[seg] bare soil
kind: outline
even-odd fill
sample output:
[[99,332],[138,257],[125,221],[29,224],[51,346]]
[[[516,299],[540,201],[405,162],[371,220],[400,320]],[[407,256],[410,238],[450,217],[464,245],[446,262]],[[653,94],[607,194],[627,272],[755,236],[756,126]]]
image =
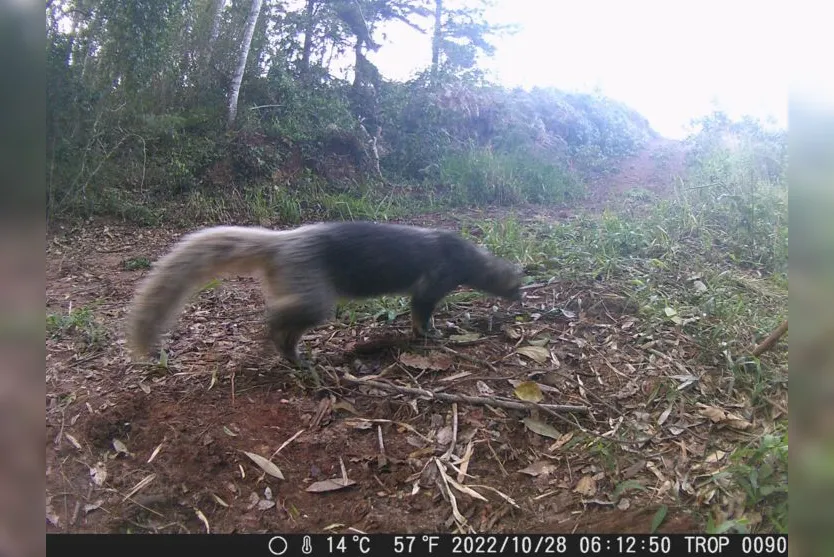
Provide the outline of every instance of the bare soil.
[[[441,341],[412,340],[406,313],[387,323],[369,318],[353,322],[346,314],[303,338],[323,384],[317,388],[309,376],[293,374],[265,340],[262,297],[257,279],[230,277],[193,297],[166,342],[167,367],[133,362],[124,344],[123,322],[133,291],[148,269],[129,270],[125,262],[137,258],[156,260],[185,230],[143,229],[104,222],[52,231],[47,248],[47,313],[66,314],[73,308],[91,308],[98,339],[73,328],[46,338],[46,438],[47,532],[310,532],[358,530],[365,532],[451,532],[460,527],[452,504],[475,532],[649,532],[659,509],[666,509],[659,532],[702,532],[707,505],[699,478],[714,471],[711,455],[736,443],[735,433],[718,430],[694,408],[694,399],[707,400],[722,388],[722,379],[712,369],[696,366],[697,346],[673,328],[647,339],[636,333],[637,311],[614,289],[600,282],[581,284],[557,281],[528,288],[524,302],[512,305],[483,297],[440,306],[434,320],[447,337]],[[559,416],[462,403],[453,404],[347,383],[345,373],[438,392],[513,398],[514,382],[534,379],[541,387],[545,403],[587,406],[590,413]],[[607,186],[610,195],[646,183],[662,193],[656,159],[648,151],[629,161]],[[700,395],[670,405],[681,367],[700,378]],[[531,340],[549,338],[549,357],[541,364],[516,351]],[[319,481],[343,478],[343,472],[354,484],[323,493],[307,490]],[[517,211],[522,218],[565,218],[572,208]],[[283,472],[283,480],[265,473],[245,452],[268,458]],[[460,215],[430,215],[414,221],[454,226]],[[451,485],[438,474],[438,461],[450,478],[482,495],[479,499]],[[531,417],[550,426],[543,436],[522,421]],[[477,339],[455,343],[449,336],[476,333]]]

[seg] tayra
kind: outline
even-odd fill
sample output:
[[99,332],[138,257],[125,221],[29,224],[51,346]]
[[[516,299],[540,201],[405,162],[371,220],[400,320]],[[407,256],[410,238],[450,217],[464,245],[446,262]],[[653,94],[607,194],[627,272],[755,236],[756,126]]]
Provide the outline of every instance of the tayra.
[[136,353],[146,355],[154,348],[161,333],[172,323],[184,304],[196,288],[221,272],[261,276],[267,305],[270,338],[280,353],[295,365],[306,366],[310,362],[298,352],[298,343],[304,332],[330,319],[337,299],[357,299],[389,294],[406,294],[411,296],[412,327],[415,335],[438,335],[431,325],[431,316],[437,302],[461,285],[510,300],[520,299],[521,273],[516,266],[452,232],[413,226],[364,222],[328,222],[302,226],[291,230],[278,231],[255,227],[222,226],[207,228],[187,235],[154,265],[150,274],[137,291],[128,318],[128,341]]

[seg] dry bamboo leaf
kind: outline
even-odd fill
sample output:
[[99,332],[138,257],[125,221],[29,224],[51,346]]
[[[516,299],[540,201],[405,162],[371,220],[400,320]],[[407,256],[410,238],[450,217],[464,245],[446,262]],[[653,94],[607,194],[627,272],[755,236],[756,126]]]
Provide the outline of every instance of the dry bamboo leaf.
[[151,463],[156,457],[160,451],[164,443],[160,443],[154,450],[150,456],[147,462],[147,463]]
[[533,477],[546,476],[552,473],[557,467],[554,465],[546,461],[538,461],[518,471],[519,472]]
[[468,443],[464,453],[460,460],[460,468],[458,472],[457,479],[458,482],[463,482],[465,479],[469,464],[474,451],[474,443],[472,439]]
[[63,434],[67,440],[78,450],[81,451],[82,447],[75,437],[68,433]]
[[197,517],[204,525],[206,529],[206,534],[210,534],[211,532],[210,526],[208,521],[206,517],[202,511],[194,506],[194,511]]
[[657,421],[658,425],[663,425],[668,418],[671,413],[673,407],[671,404],[667,409],[662,412]]
[[216,494],[212,492],[211,494],[213,499],[220,505],[225,508],[229,508],[229,506],[221,497]]
[[467,524],[467,521],[463,515],[459,512],[456,498],[449,487],[449,478],[445,471],[445,468],[439,460],[435,457],[434,462],[436,467],[440,474],[446,493],[448,496],[453,515],[457,523],[461,528]]
[[351,479],[345,480],[341,478],[335,478],[312,483],[306,490],[308,492],[317,493],[335,491],[349,487],[357,483]]
[[473,484],[469,487],[477,488],[486,489],[495,493],[500,497],[516,508],[520,508],[518,504],[510,497],[493,487],[486,485],[477,484]]
[[537,403],[541,401],[544,397],[541,389],[537,383],[533,381],[523,381],[516,386],[514,390],[515,396],[521,400]]
[[283,481],[284,477],[278,466],[273,463],[268,459],[260,455],[246,451],[242,451],[257,465],[266,473]]
[[454,480],[451,476],[446,476],[448,481],[455,489],[472,497],[483,501],[487,502],[489,501],[485,497],[468,487]]

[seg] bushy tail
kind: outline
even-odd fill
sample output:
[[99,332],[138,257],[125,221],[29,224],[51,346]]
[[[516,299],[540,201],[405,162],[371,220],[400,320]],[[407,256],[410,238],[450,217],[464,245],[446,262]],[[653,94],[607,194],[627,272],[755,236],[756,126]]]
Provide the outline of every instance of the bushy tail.
[[190,234],[182,240],[167,254],[155,263],[150,275],[139,288],[134,297],[127,324],[128,343],[136,356],[147,356],[156,344],[160,335],[172,322],[194,290],[204,282],[225,271],[235,271],[245,275],[264,269],[275,261],[279,242],[285,233],[258,228],[234,227],[212,227]]

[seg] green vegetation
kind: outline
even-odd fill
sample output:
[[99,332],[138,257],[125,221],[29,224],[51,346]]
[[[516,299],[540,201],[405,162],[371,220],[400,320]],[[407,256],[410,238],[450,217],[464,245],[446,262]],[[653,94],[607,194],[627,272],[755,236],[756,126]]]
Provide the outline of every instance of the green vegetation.
[[[483,20],[483,6],[449,7],[438,1],[367,0],[346,2],[309,1],[296,13],[279,0],[264,0],[254,33],[234,121],[228,125],[229,81],[240,53],[239,39],[251,3],[167,0],[151,9],[140,2],[61,0],[47,5],[48,41],[47,211],[51,219],[107,215],[142,224],[212,222],[234,219],[291,224],[315,218],[385,218],[439,206],[562,202],[583,195],[586,176],[610,169],[612,162],[635,151],[653,133],[643,117],[619,103],[599,96],[538,89],[528,92],[502,88],[483,81],[475,65],[476,55],[492,52],[490,37],[511,31]],[[356,29],[350,11],[359,5],[366,21],[406,19],[436,34],[434,65],[407,83],[385,81],[361,51],[355,55],[359,74],[350,82],[331,74],[332,52],[358,39],[367,49],[375,40]]]
[[93,349],[101,345],[108,337],[108,332],[96,319],[92,309],[88,307],[72,308],[65,314],[55,313],[46,313],[46,332],[48,337],[55,339],[71,339],[79,344],[83,349]]

